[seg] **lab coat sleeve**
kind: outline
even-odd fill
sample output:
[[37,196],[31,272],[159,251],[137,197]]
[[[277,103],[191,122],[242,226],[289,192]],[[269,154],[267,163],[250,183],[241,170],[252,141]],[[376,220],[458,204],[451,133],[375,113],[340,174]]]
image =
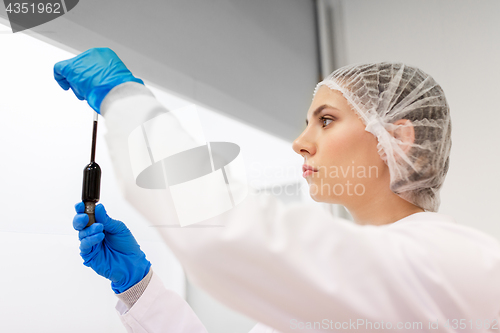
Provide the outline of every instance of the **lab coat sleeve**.
[[[176,228],[177,218],[169,190],[150,190],[137,187],[131,169],[127,145],[128,134],[136,127],[159,114],[169,113],[144,86],[134,83],[127,83],[117,87],[107,95],[101,108],[107,129],[106,139],[116,175],[126,198],[158,231],[184,267],[191,281],[228,306],[268,326],[283,332],[295,332],[303,322],[317,322],[328,327],[332,322],[373,321],[421,321],[425,323],[444,318],[445,313],[440,310],[441,305],[458,318],[466,318],[468,306],[463,306],[466,302],[454,302],[455,290],[451,287],[444,288],[439,297],[447,302],[442,304],[424,287],[430,283],[438,290],[444,278],[434,267],[442,263],[429,263],[429,253],[411,235],[374,226],[361,226],[342,219],[336,219],[315,204],[297,204],[285,205],[272,196],[251,191],[244,201],[231,210],[191,227]],[[193,140],[172,115],[170,125],[179,140]],[[443,263],[442,270],[452,263]]]
[[149,284],[153,274],[151,266],[150,269],[146,276],[140,281],[125,291],[116,295],[122,303],[124,303],[128,309],[132,307],[142,295]]
[[120,319],[129,333],[165,333],[169,332],[190,333],[207,333],[206,329],[186,301],[174,292],[165,288],[159,278],[153,273],[148,285],[144,292],[134,305],[130,309],[120,300],[117,304],[116,309],[120,315]]

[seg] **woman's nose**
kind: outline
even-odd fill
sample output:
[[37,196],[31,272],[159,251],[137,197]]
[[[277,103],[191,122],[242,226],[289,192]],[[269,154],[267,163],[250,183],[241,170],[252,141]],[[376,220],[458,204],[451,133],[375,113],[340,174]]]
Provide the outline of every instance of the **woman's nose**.
[[306,136],[307,132],[307,128],[297,139],[295,139],[292,145],[293,150],[298,154],[303,156],[308,155],[314,155],[315,153],[315,146],[311,140]]

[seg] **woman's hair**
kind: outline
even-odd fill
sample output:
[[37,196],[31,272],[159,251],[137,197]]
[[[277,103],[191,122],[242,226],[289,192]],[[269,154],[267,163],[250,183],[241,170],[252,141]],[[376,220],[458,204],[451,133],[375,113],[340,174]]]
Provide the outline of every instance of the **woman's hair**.
[[[377,63],[346,66],[335,71],[316,86],[315,94],[320,86],[325,85],[331,89],[340,91],[366,126],[366,130],[377,137],[379,154],[389,168],[391,190],[404,199],[428,211],[437,211],[440,204],[439,192],[448,170],[451,145],[451,122],[448,105],[443,91],[433,78],[417,68],[400,63]],[[403,126],[414,126],[415,140],[408,151],[402,150],[400,139],[388,132],[397,133]],[[409,119],[412,124],[400,125],[393,125],[399,119]]]

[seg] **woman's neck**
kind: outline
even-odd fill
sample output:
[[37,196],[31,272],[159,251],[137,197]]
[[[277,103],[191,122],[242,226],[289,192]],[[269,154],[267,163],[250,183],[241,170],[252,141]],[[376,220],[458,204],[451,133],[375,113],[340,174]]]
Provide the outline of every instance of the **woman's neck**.
[[346,207],[357,224],[364,225],[383,225],[393,223],[412,214],[425,211],[423,209],[403,199],[391,191],[390,193],[385,193],[385,195],[380,195],[380,193],[368,200],[358,201],[355,203]]

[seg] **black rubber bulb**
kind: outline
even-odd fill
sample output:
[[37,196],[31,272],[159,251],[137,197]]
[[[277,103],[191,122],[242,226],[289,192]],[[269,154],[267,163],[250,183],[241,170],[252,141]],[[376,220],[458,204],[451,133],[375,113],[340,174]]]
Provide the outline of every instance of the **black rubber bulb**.
[[98,164],[94,162],[92,162],[86,166],[84,170],[83,182],[82,191],[82,200],[85,205],[85,212],[89,217],[89,222],[87,225],[87,227],[95,223],[95,204],[99,201],[100,195],[100,190],[101,170]]

